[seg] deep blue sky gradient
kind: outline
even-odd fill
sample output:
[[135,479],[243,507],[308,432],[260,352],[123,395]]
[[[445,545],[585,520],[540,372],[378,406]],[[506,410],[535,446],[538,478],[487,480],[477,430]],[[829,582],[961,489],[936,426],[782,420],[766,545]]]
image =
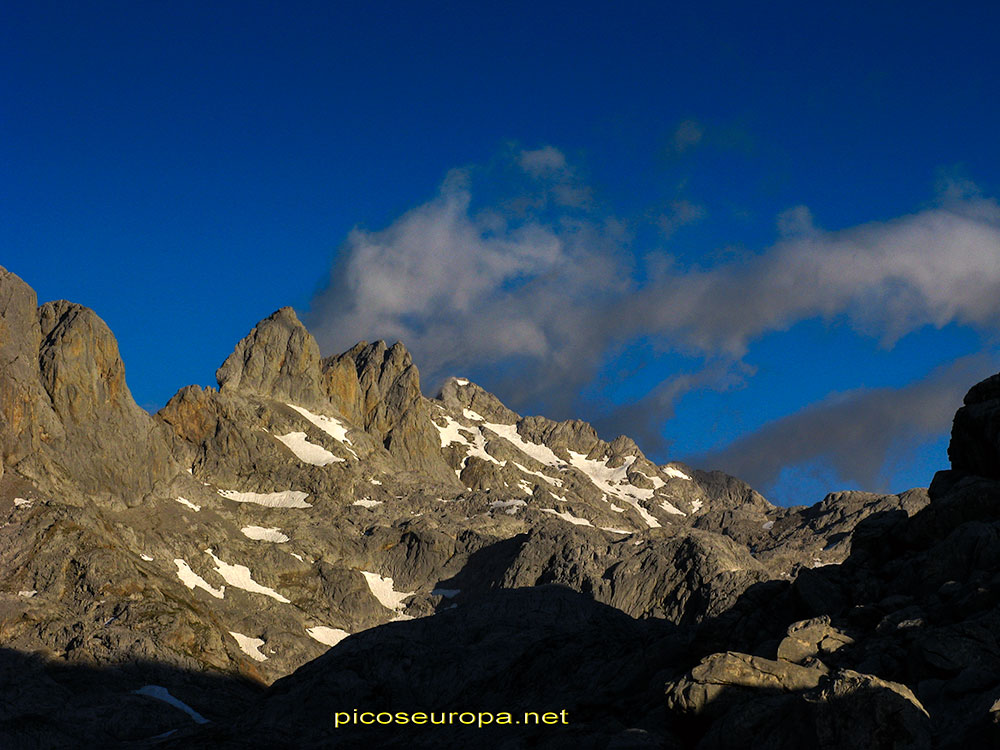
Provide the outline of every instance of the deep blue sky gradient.
[[[817,225],[831,231],[925,209],[945,180],[972,181],[985,196],[1000,196],[1000,156],[997,52],[1000,6],[994,3],[606,3],[418,3],[186,2],[8,2],[0,19],[0,263],[35,287],[41,300],[67,298],[93,307],[117,334],[136,401],[154,410],[186,383],[213,384],[214,370],[253,324],[284,304],[307,311],[352,227],[378,229],[434,195],[448,169],[487,162],[510,147],[558,147],[584,176],[602,209],[631,223],[633,251],[667,248],[683,265],[708,266],[735,251],[758,252],[777,240],[776,216],[794,206],[807,205]],[[662,460],[705,454],[839,391],[906,385],[951,360],[984,349],[984,333],[957,326],[917,331],[888,348],[833,321],[806,320],[756,341],[745,359],[757,370],[740,389],[690,392],[665,424]],[[692,365],[681,354],[651,354],[633,377],[590,392],[594,413],[644,394],[670,372]],[[945,463],[941,434],[888,467],[883,485],[895,491],[926,482]],[[813,502],[839,481],[819,467],[820,480],[793,469],[770,491],[780,501]],[[707,206],[708,216],[662,239],[644,219],[680,199]],[[675,132],[687,120],[703,133],[695,148],[676,148]],[[625,359],[607,368],[637,367]]]

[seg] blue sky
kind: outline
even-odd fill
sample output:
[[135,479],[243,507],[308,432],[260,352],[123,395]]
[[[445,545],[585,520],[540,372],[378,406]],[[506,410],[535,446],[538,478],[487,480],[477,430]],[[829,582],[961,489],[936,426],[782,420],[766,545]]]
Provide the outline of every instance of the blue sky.
[[900,490],[927,482],[944,465],[950,417],[969,385],[1000,368],[1000,150],[996,61],[1000,7],[990,3],[842,3],[823,9],[800,3],[364,3],[35,3],[7,4],[0,27],[1,264],[31,283],[42,299],[68,298],[96,309],[118,336],[133,394],[146,408],[157,408],[185,383],[213,384],[214,370],[254,323],[282,305],[294,305],[329,354],[362,339],[401,338],[414,353],[428,393],[448,374],[470,375],[521,412],[593,421],[605,437],[628,433],[654,458],[730,470],[782,503],[813,502],[834,489]]

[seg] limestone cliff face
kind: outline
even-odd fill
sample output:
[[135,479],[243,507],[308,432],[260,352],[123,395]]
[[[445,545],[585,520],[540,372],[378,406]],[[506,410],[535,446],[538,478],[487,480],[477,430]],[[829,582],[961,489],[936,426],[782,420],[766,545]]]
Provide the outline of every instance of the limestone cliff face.
[[411,469],[425,472],[437,478],[450,478],[451,472],[441,457],[439,437],[431,422],[429,408],[421,394],[419,373],[408,351],[398,341],[389,348],[383,340],[372,343],[360,342],[345,353],[324,359],[324,383],[328,396],[335,407],[383,444],[387,451]]
[[320,354],[318,345],[299,320],[290,307],[285,307],[258,323],[248,335],[238,343],[235,350],[217,371],[216,376],[221,393],[235,392],[250,393],[278,400],[285,400],[308,407],[320,406],[325,400],[320,381]]
[[220,392],[224,397],[235,394],[291,403],[323,412],[332,410],[369,435],[410,470],[423,472],[440,479],[450,478],[450,471],[440,455],[437,433],[430,422],[428,408],[420,392],[419,373],[405,347],[398,342],[389,348],[382,340],[371,344],[362,342],[343,354],[321,360],[318,345],[291,309],[286,306],[262,321],[242,340],[216,373]]
[[26,456],[39,450],[43,443],[62,437],[62,426],[54,411],[40,380],[39,365],[39,353],[42,337],[35,292],[17,276],[0,267],[0,477],[4,465],[15,465]]
[[0,341],[0,376],[4,385],[0,399],[0,432],[5,463],[45,486],[127,496],[135,503],[178,470],[171,458],[172,439],[167,429],[134,403],[125,381],[125,371],[115,339],[105,323],[90,309],[62,300],[35,307],[35,294],[16,276],[0,269],[0,325],[4,337]]
[[[584,421],[523,417],[465,377],[449,379],[436,399],[421,396],[419,373],[403,344],[363,343],[323,360],[316,343],[288,307],[257,323],[218,370],[219,388],[184,387],[153,417],[131,399],[115,338],[94,311],[62,300],[38,306],[33,292],[13,274],[0,273],[0,652],[45,655],[32,665],[0,658],[0,689],[12,697],[0,723],[0,746],[219,746],[320,747],[363,744],[466,747],[485,742],[481,728],[442,744],[441,730],[388,737],[315,720],[349,705],[380,710],[569,709],[571,727],[503,728],[489,746],[744,747],[749,736],[771,747],[927,747],[928,737],[953,737],[960,747],[994,747],[1000,622],[1000,480],[997,476],[1000,375],[973,388],[955,420],[952,466],[931,503],[923,489],[892,495],[838,491],[811,507],[777,508],[739,479],[674,463],[655,465],[627,436],[605,441]],[[160,685],[213,721],[203,728],[182,711],[133,692],[140,685]],[[72,690],[50,690],[67,662],[101,667],[69,678]],[[279,681],[254,704],[246,686]]]

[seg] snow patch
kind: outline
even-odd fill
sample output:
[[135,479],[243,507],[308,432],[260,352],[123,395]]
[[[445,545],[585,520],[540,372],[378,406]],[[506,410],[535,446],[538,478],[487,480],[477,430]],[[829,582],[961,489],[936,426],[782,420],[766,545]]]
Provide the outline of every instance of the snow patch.
[[555,467],[566,466],[565,462],[557,456],[551,449],[544,445],[525,441],[517,431],[517,426],[513,424],[504,424],[484,422],[483,426],[514,445],[522,452],[543,464]]
[[372,485],[381,486],[383,483],[377,479],[373,478],[369,480]]
[[470,380],[463,378],[456,378],[455,381],[456,385],[461,386],[465,386],[469,385]]
[[[485,451],[486,440],[479,427],[465,427],[446,414],[442,414],[438,417],[445,419],[446,423],[443,427],[432,420],[432,423],[440,433],[441,447],[446,447],[453,443],[457,443],[468,448],[467,456],[461,464],[464,469],[468,456],[475,456],[501,466],[505,465]],[[460,430],[472,434],[472,443],[463,435]],[[456,474],[460,474],[460,470],[456,470]]]
[[286,404],[305,418],[315,426],[326,433],[345,446],[345,447],[356,459],[359,458],[356,452],[348,446],[354,445],[347,437],[347,429],[345,425],[335,418],[322,415],[315,414],[304,408],[293,404]]
[[698,512],[703,506],[703,500],[699,499],[696,499],[691,502],[692,512]]
[[463,414],[466,418],[470,420],[475,421],[485,422],[484,418],[476,412],[466,408],[463,408]]
[[382,504],[382,501],[374,500],[366,497],[355,501],[352,505],[365,507],[367,508],[371,508]]
[[515,467],[522,472],[534,476],[538,477],[550,484],[557,487],[561,487],[563,483],[562,479],[550,477],[540,472],[531,470],[516,462],[513,462]]
[[38,593],[37,590],[23,590],[18,592],[18,596],[25,598],[32,598]]
[[154,561],[154,558],[148,555],[144,554],[140,554],[140,558],[145,561],[150,562]]
[[32,500],[18,497],[15,497],[13,501],[15,507],[23,507],[28,508],[32,506],[33,502]]
[[613,533],[620,534],[632,534],[633,532],[629,530],[619,529],[611,527],[599,527],[601,530]]
[[762,525],[762,529],[769,531],[773,528],[774,524],[774,520],[770,520],[766,522]]
[[234,631],[229,631],[231,636],[236,640],[241,651],[253,659],[259,662],[267,660],[267,656],[260,652],[259,648],[264,645],[265,641],[258,638],[253,638]]
[[664,511],[670,514],[686,516],[688,514],[681,510],[666,500],[661,500],[660,506]]
[[383,577],[375,573],[361,570],[372,593],[379,602],[388,609],[395,610],[401,609],[403,600],[413,595],[416,592],[399,592],[394,589],[393,584],[393,579],[390,577]]
[[177,574],[181,581],[190,589],[200,588],[204,590],[214,597],[220,599],[224,598],[225,585],[217,589],[209,584],[192,570],[185,560],[177,557],[174,562],[178,569]]
[[626,500],[640,515],[650,528],[659,528],[661,525],[654,516],[653,516],[636,501],[632,501]]
[[262,585],[253,580],[250,569],[245,566],[228,564],[214,555],[213,550],[211,548],[204,550],[216,564],[216,570],[228,585],[253,593],[259,593],[270,597],[282,603],[290,603],[290,601],[271,588]]
[[267,528],[258,526],[245,526],[240,531],[248,538],[253,540],[274,542],[275,543],[284,543],[289,541],[289,537],[283,533],[276,527]]
[[307,629],[308,635],[315,640],[323,644],[331,647],[336,645],[341,641],[350,636],[351,634],[341,629],[322,626],[316,626]]
[[146,685],[132,692],[135,694],[153,698],[164,702],[188,714],[193,721],[199,724],[205,724],[210,722],[204,717],[188,705],[171,695],[169,691],[164,687],[155,685]]
[[241,503],[250,503],[275,508],[279,507],[290,508],[309,508],[313,506],[303,501],[308,497],[308,493],[290,490],[268,493],[241,492],[233,490],[218,490],[218,494],[223,497]]
[[505,501],[494,501],[489,504],[490,508],[495,510],[500,509],[504,509],[504,512],[510,515],[514,515],[519,508],[528,506],[524,500],[516,499]]
[[628,484],[627,475],[628,468],[635,462],[636,456],[627,456],[620,467],[609,467],[607,458],[602,461],[588,459],[585,455],[569,450],[571,465],[586,475],[596,487],[606,494],[614,496],[632,506],[639,514],[651,529],[662,526],[638,501],[652,498],[654,490],[638,488]]
[[661,469],[667,476],[690,481],[693,479],[681,470],[669,466],[665,466]]
[[317,466],[325,466],[335,462],[343,462],[347,459],[336,456],[318,444],[310,442],[306,437],[306,432],[292,432],[286,435],[275,437],[293,452],[298,459],[305,463]]
[[201,511],[201,506],[198,505],[190,501],[183,497],[179,497],[175,498],[175,501],[187,507],[196,512]]
[[589,520],[575,516],[568,512],[560,512],[553,509],[541,509],[542,512],[549,513],[558,517],[575,525],[589,526],[593,528],[593,524]]

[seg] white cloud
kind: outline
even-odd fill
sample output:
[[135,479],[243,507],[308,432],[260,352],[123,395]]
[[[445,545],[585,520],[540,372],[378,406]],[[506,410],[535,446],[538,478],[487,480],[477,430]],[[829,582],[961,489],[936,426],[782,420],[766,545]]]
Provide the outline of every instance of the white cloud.
[[933,372],[924,380],[899,388],[863,389],[841,394],[833,394],[822,402],[766,425],[761,429],[736,441],[723,450],[701,456],[695,459],[701,467],[721,469],[740,477],[762,490],[775,482],[783,468],[819,460],[831,466],[842,480],[862,489],[885,488],[887,478],[882,474],[887,460],[911,450],[924,440],[947,431],[964,395],[973,384],[996,371],[1000,363],[997,357],[977,355],[962,358]]
[[753,259],[686,273],[677,273],[629,299],[630,318],[645,317],[644,330],[703,352],[743,356],[750,341],[766,332],[786,329],[801,319],[846,315],[856,329],[889,345],[906,333],[929,324],[940,328],[952,322],[987,327],[1000,321],[1000,211],[994,203],[982,200],[935,208],[887,222],[873,223],[837,232],[815,232],[782,240]]
[[[476,212],[471,209],[470,173],[456,170],[448,176],[435,199],[408,212],[384,230],[373,232],[357,229],[350,233],[328,289],[314,304],[313,330],[326,350],[343,350],[362,337],[404,341],[431,380],[454,370],[495,363],[513,357],[526,359],[532,372],[544,365],[554,373],[576,366],[579,359],[592,363],[610,339],[597,318],[602,300],[617,301],[628,291],[632,259],[628,254],[621,255],[614,225],[566,211],[542,219],[520,205],[515,209],[505,208],[502,201]],[[523,156],[532,165],[559,161],[548,149]],[[543,180],[541,192],[552,186]]]
[[[640,286],[635,271],[641,263],[619,221],[589,204],[551,198],[561,185],[585,191],[560,151],[547,148],[509,153],[505,168],[521,176],[506,184],[481,179],[481,170],[456,170],[448,175],[436,196],[379,231],[353,230],[344,244],[329,287],[314,303],[311,325],[325,351],[342,351],[360,339],[403,340],[431,385],[448,373],[492,370],[495,380],[487,383],[516,408],[529,401],[545,404],[552,417],[575,416],[577,395],[613,352],[639,338],[704,359],[705,369],[672,378],[639,404],[647,436],[657,434],[649,415],[667,417],[675,399],[692,389],[732,387],[750,375],[741,360],[754,339],[810,318],[843,321],[887,347],[912,330],[958,323],[989,331],[1000,323],[1000,207],[966,187],[943,192],[941,202],[918,213],[832,232],[815,228],[809,208],[797,205],[777,218],[782,237],[760,253],[695,269],[662,255]],[[704,209],[688,204],[673,206],[678,222],[698,220]],[[696,144],[700,130],[690,124],[681,141]],[[611,426],[627,415],[625,410],[604,420]]]

